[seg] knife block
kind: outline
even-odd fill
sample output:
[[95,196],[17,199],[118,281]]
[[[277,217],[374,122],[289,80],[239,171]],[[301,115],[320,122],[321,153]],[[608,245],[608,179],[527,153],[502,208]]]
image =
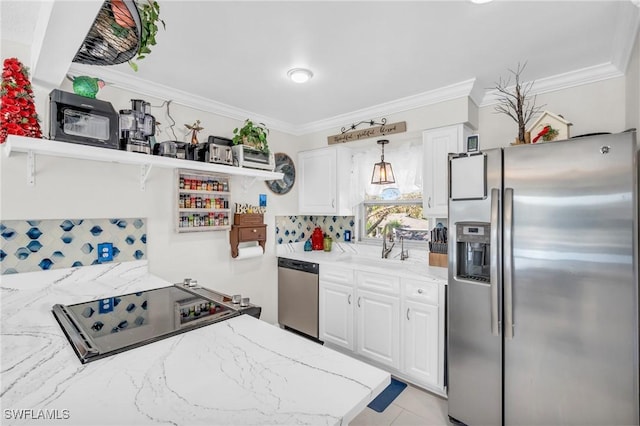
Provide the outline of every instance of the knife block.
[[442,267],[448,267],[448,258],[447,254],[435,253],[429,252],[429,265],[431,266]]

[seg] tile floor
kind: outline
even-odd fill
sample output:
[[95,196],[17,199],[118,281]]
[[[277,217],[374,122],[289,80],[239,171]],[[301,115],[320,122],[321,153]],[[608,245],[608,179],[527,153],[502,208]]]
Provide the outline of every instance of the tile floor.
[[410,426],[414,425],[427,426],[439,425],[437,426],[452,425],[448,420],[446,399],[439,397],[415,387],[409,385],[402,392],[381,414],[367,407],[350,424],[350,426],[359,426],[363,425],[380,426]]

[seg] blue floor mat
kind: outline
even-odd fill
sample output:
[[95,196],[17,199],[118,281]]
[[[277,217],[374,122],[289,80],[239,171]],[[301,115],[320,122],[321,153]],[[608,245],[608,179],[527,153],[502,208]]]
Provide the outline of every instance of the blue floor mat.
[[391,383],[367,406],[377,412],[383,412],[395,399],[407,386],[407,384],[397,380],[391,377]]

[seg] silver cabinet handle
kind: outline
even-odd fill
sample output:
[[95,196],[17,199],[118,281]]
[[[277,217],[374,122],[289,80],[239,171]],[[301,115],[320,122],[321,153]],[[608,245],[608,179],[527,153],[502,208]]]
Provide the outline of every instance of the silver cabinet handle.
[[357,306],[360,307],[361,307],[360,300],[361,302],[361,297],[359,297],[357,301]]
[[351,294],[349,294],[348,297],[348,303],[350,306],[351,302]]
[[514,334],[513,313],[513,188],[506,188],[504,192],[504,238],[503,242],[504,258],[504,304],[505,338],[509,339],[513,339]]
[[332,208],[335,208],[335,199],[332,199]]
[[431,198],[429,195],[428,199],[428,203],[427,201],[428,208],[431,208]]
[[418,294],[422,294],[423,292],[423,288],[422,290],[421,288],[417,290]]
[[411,308],[407,308],[406,316],[407,320],[410,320],[410,315],[409,317],[410,309]]
[[499,301],[499,291],[501,266],[500,262],[500,249],[499,245],[501,240],[500,231],[500,190],[494,187],[491,191],[491,214],[490,218],[491,222],[490,237],[490,295],[491,317],[491,330],[493,336],[500,336]]

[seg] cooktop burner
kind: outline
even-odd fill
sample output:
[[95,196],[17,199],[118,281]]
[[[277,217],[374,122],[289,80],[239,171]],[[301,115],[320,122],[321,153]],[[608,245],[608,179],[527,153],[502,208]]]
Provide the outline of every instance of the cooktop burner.
[[52,311],[81,362],[86,363],[172,336],[243,314],[248,314],[259,318],[261,309],[254,305],[242,306],[232,303],[232,298],[205,288],[176,284],[177,285],[70,305],[55,304]]

